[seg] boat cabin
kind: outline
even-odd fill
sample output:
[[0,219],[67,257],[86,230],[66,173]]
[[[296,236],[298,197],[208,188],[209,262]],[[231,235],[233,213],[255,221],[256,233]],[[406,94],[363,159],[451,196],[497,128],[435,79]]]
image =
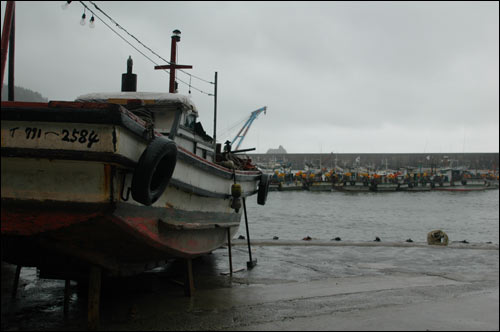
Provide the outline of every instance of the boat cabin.
[[188,96],[171,93],[136,92],[101,93],[95,93],[83,95],[76,99],[77,102],[91,102],[119,104],[144,121],[151,128],[174,141],[177,145],[198,156],[211,162],[214,162],[214,143],[213,138],[207,135],[200,122],[197,121],[198,113],[196,107]]

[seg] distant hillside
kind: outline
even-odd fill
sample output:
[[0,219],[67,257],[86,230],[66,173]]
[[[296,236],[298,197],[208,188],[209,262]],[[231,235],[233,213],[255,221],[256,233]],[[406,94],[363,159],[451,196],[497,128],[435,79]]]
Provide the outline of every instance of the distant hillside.
[[268,149],[267,154],[287,154],[287,152],[281,144],[277,149]]
[[[44,97],[39,93],[31,90],[16,86],[15,85],[14,94],[14,100],[16,101],[35,102],[48,102],[48,99]],[[2,89],[2,93],[1,100],[4,101],[8,100],[8,86],[4,85]]]

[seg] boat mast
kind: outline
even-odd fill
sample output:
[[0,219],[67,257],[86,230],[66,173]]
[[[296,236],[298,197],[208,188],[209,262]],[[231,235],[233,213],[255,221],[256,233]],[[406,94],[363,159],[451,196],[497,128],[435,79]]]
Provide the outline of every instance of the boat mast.
[[7,1],[5,12],[3,28],[2,32],[1,45],[1,82],[0,89],[3,89],[3,85],[5,69],[7,58],[7,50],[9,50],[9,100],[13,101],[14,97],[14,52],[15,48],[14,44],[15,36],[15,1]]
[[180,65],[176,64],[176,58],[177,42],[180,42],[180,38],[181,32],[176,29],[171,37],[171,55],[170,64],[166,65],[155,66],[154,69],[158,70],[161,69],[165,70],[166,69],[170,70],[169,75],[170,73],[169,88],[169,93],[177,93],[177,84],[175,81],[175,73],[176,69],[190,69],[194,68],[190,65]]

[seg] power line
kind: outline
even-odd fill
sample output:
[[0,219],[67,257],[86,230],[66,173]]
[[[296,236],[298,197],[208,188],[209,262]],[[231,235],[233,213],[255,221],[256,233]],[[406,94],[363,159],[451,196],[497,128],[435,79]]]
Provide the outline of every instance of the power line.
[[110,26],[105,22],[97,15],[87,6],[81,1],[79,2],[88,10],[105,25],[119,37],[123,40],[138,52],[153,63],[156,64],[153,60],[146,55],[133,45],[127,40],[123,37]]
[[248,116],[246,116],[239,120],[238,120],[232,124],[231,124],[223,129],[221,131],[220,137],[228,137],[234,131],[236,131],[237,127],[238,127],[247,120],[248,120]]
[[[165,59],[154,51],[149,47],[139,40],[139,39],[129,32],[118,23],[100,8],[92,1],[89,1],[94,7],[104,15],[119,28],[122,30],[135,40],[141,45],[162,60],[169,64],[171,64],[171,62]],[[183,72],[185,74],[195,78],[202,81],[210,84],[214,84],[214,83],[199,77],[193,74],[189,73],[186,72],[181,69],[179,71]],[[188,83],[182,82],[186,84]]]
[[[83,1],[79,1],[85,9],[89,10],[92,14],[96,17],[106,26],[112,31],[120,38],[151,62],[156,65],[160,65],[157,63],[138,49],[138,48],[133,45],[126,39],[121,35],[102,19],[91,10]],[[205,94],[209,96],[213,96],[213,94],[209,93],[206,92],[200,89],[185,82],[179,78],[177,78],[177,80],[188,86],[193,89],[203,94]],[[168,74],[170,72],[164,69],[163,71]],[[106,14],[105,15],[108,17]]]

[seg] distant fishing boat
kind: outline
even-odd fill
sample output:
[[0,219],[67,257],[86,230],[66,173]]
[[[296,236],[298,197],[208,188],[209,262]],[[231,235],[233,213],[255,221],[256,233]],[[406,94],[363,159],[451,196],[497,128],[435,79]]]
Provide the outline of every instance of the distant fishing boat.
[[325,181],[316,181],[311,183],[307,186],[307,189],[310,191],[332,191],[333,187],[331,182]]
[[499,189],[499,182],[498,178],[496,179],[486,179],[486,183],[487,189]]
[[365,182],[357,181],[345,181],[343,182],[334,184],[333,188],[340,191],[353,192],[367,192],[371,191],[371,187],[369,183]]
[[433,188],[432,187],[430,182],[412,182],[408,183],[400,184],[400,185],[397,190],[402,191],[416,192],[423,191],[429,191]]
[[398,188],[398,184],[396,183],[391,183],[387,182],[389,183],[377,183],[371,187],[373,191],[380,192],[392,192],[397,190]]
[[464,170],[460,169],[455,169],[448,168],[440,170],[438,175],[434,177],[432,184],[432,190],[443,191],[479,191],[487,189],[488,185],[487,180],[480,178],[474,178],[468,175]]
[[279,182],[279,184],[277,186],[277,190],[280,191],[296,191],[300,190],[305,189],[303,183],[299,181],[294,181],[292,182]]
[[367,192],[372,190],[372,184],[370,181],[368,174],[363,173],[363,176],[358,172],[347,172],[340,176],[336,178],[333,187],[336,190],[350,192]]

